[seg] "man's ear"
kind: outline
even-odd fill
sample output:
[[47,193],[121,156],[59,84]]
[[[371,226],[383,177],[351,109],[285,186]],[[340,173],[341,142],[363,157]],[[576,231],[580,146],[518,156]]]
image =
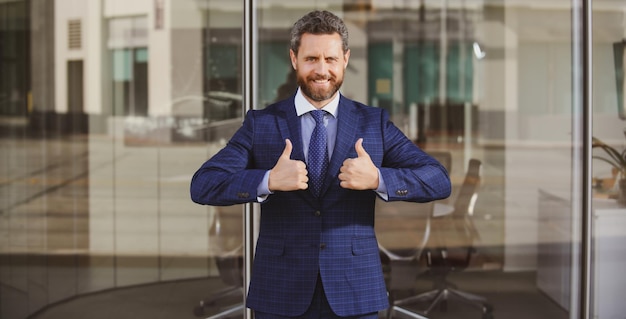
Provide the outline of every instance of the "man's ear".
[[344,63],[344,69],[348,68],[347,67],[350,56],[350,49],[348,49],[344,54],[344,58],[345,62]]
[[292,64],[293,69],[295,70],[297,65],[297,55],[291,48],[289,51],[290,55],[290,59]]

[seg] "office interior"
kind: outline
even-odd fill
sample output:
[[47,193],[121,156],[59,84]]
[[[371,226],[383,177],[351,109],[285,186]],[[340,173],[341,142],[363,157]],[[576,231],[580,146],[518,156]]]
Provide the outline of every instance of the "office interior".
[[[626,257],[626,209],[620,198],[620,164],[613,167],[605,147],[593,147],[587,159],[584,146],[592,142],[581,134],[588,127],[592,136],[621,153],[625,144],[624,73],[624,45],[626,37],[626,2],[615,0],[529,0],[324,0],[308,1],[250,0],[0,0],[0,317],[8,319],[37,318],[230,318],[251,317],[242,306],[245,292],[241,266],[249,262],[243,244],[244,230],[256,226],[245,206],[214,207],[192,204],[188,193],[191,174],[223,146],[241,124],[245,110],[263,108],[294,89],[288,54],[289,29],[300,16],[313,9],[333,10],[349,27],[351,56],[341,94],[388,111],[394,123],[421,148],[446,160],[454,191],[450,199],[426,204],[377,202],[376,228],[385,274],[391,277],[401,257],[415,257],[404,268],[410,275],[399,280],[408,286],[390,294],[399,303],[382,313],[380,318],[621,318],[625,312],[626,277],[621,274]],[[460,248],[469,253],[465,264],[443,270],[451,288],[485,298],[473,303],[454,298],[432,305],[433,300],[406,301],[441,285],[440,264],[430,260]],[[473,160],[480,162],[480,181],[459,218],[473,226],[470,244],[455,244],[450,210],[457,214]],[[243,67],[247,34],[256,48],[251,71]],[[244,28],[245,8],[253,8],[257,23],[252,31]],[[242,88],[254,74],[254,106]],[[580,49],[586,42],[591,56]]]

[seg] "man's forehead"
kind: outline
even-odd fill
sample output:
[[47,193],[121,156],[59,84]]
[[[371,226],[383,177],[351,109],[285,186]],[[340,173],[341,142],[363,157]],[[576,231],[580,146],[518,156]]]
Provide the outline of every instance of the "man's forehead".
[[338,50],[342,51],[343,47],[341,39],[337,34],[318,34],[320,35],[312,34],[306,34],[306,36],[303,35],[302,39],[300,43],[300,49],[304,49],[308,51],[319,51],[334,50]]
[[339,33],[335,32],[331,33],[314,33],[306,32],[301,35],[301,39],[310,38],[333,38],[338,40],[341,41],[341,37]]

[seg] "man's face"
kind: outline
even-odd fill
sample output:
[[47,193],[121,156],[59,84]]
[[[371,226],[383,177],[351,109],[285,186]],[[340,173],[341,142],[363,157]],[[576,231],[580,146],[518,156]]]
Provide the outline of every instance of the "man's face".
[[342,47],[342,41],[340,35],[336,33],[329,35],[325,34],[321,35],[317,35],[306,33],[302,35],[301,42],[297,56],[293,51],[290,51],[291,62],[297,74],[297,81],[305,97],[315,106],[319,109],[328,103],[337,93],[343,82],[344,72],[348,62],[350,52],[348,51],[344,54]]

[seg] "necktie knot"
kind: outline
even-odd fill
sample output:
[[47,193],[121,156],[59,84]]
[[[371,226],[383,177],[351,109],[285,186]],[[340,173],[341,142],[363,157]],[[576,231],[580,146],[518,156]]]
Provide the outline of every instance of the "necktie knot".
[[311,112],[313,117],[316,123],[316,125],[323,125],[323,121],[326,111],[320,110],[314,110],[312,111]]

